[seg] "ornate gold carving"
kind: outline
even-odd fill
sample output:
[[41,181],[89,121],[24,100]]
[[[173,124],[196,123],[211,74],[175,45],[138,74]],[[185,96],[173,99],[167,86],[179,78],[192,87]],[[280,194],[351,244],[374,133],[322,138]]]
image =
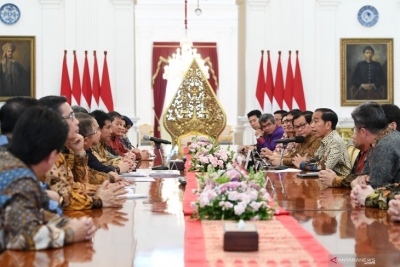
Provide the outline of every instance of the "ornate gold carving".
[[173,144],[177,144],[179,136],[195,131],[212,137],[216,139],[226,126],[226,115],[213,90],[207,79],[204,76],[196,60],[194,59],[184,76],[183,80],[178,89],[167,110],[163,115],[163,123],[165,128],[172,138]]
[[353,134],[353,132],[352,128],[338,128],[336,129],[339,134],[344,141],[347,146],[349,139],[351,139]]

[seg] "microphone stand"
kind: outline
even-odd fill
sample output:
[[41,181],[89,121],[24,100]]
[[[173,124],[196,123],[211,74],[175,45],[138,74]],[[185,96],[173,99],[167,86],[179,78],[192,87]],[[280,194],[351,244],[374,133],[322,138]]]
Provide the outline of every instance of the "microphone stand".
[[261,160],[261,165],[263,166],[263,170],[264,168],[267,169],[269,168],[269,165],[264,159],[258,152],[256,148],[252,153],[253,153],[253,157],[254,159],[254,154],[258,155],[258,156]]
[[282,165],[282,161],[284,152],[288,144],[289,143],[283,143],[283,147],[281,153],[279,163],[280,164],[272,169],[277,170],[284,170],[290,167],[288,166]]
[[154,142],[156,147],[157,147],[159,154],[161,158],[162,165],[158,166],[156,166],[152,167],[152,170],[169,170],[169,168],[168,167],[164,165],[163,154],[162,156],[161,149],[160,150],[161,143],[159,142],[152,141]]

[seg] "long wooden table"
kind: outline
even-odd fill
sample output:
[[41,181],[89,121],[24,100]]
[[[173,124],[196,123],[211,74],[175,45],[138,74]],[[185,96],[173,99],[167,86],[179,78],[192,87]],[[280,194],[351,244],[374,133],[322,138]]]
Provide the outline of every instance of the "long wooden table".
[[[179,267],[184,265],[183,261],[184,233],[185,228],[182,210],[182,201],[184,189],[175,178],[158,179],[154,182],[144,182],[136,184],[136,193],[144,193],[149,195],[148,199],[127,200],[122,209],[114,209],[108,208],[83,212],[68,213],[69,216],[92,216],[96,224],[99,228],[92,241],[74,244],[60,249],[32,252],[6,251],[0,255],[0,266],[109,266],[122,267],[126,266],[153,267]],[[375,209],[353,208],[349,196],[350,190],[346,189],[324,188],[317,179],[298,179],[294,173],[267,173],[275,189],[268,185],[268,191],[278,202],[281,207],[289,211],[293,217],[335,256],[342,257],[351,257],[353,253],[361,257],[377,257],[377,262],[374,266],[400,266],[400,224],[391,222],[387,212]],[[364,263],[354,263],[343,266],[364,266]]]

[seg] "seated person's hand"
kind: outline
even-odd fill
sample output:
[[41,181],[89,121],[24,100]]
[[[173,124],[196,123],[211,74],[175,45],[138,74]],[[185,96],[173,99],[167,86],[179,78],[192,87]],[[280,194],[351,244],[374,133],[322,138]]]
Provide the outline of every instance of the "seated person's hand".
[[119,170],[120,168],[120,173],[125,173],[129,172],[129,171],[133,166],[133,162],[131,160],[125,159],[127,160],[123,160],[118,164]]
[[81,217],[79,218],[73,218],[69,220],[65,227],[68,227],[72,229],[74,233],[74,242],[78,242],[91,239],[96,231],[96,227],[94,226],[92,218],[86,217]]
[[263,157],[268,157],[272,155],[272,151],[267,148],[262,148],[261,151],[260,155]]
[[249,151],[253,151],[257,148],[254,146],[249,145],[245,146],[245,152],[247,153]]
[[357,184],[362,185],[367,185],[367,183],[369,180],[369,175],[361,175],[359,176],[351,182],[351,187],[354,188]]
[[124,188],[125,185],[114,184],[110,184],[109,180],[102,183],[102,185],[97,189],[96,196],[98,196],[102,201],[103,207],[122,207],[122,205],[126,200],[123,198],[117,198],[117,196],[119,196],[127,193],[127,192]]
[[376,191],[370,186],[364,185],[356,185],[351,192],[351,197],[354,202],[358,205],[365,206],[365,201],[368,195],[372,194]]
[[279,165],[280,161],[279,163],[280,159],[280,156],[275,154],[273,154],[269,157],[270,159],[272,164],[276,166]]
[[334,171],[330,169],[325,169],[327,170],[321,170],[319,173],[319,179],[321,183],[329,187],[332,187],[334,178],[337,176],[335,172]]
[[293,157],[292,162],[297,168],[300,168],[300,164],[303,162],[307,162],[308,161],[307,154],[308,156],[307,152],[304,156],[302,156],[299,154],[297,154],[297,155]]
[[258,138],[264,136],[264,131],[260,129],[257,129],[255,132],[255,137]]
[[122,179],[122,177],[121,177],[115,172],[110,171],[110,172],[107,173],[113,177],[115,182],[121,181]]
[[135,162],[136,158],[136,156],[134,152],[130,151],[126,153],[125,154],[123,158],[126,159],[128,159],[134,162]]
[[67,146],[74,151],[75,154],[79,154],[80,155],[84,154],[85,150],[84,149],[84,139],[82,135],[78,134],[77,134],[76,138],[73,140],[67,143]]
[[142,150],[140,151],[141,157],[141,159],[144,160],[148,160],[150,157],[150,152],[147,150]]
[[394,221],[400,221],[400,195],[396,195],[394,200],[393,198],[389,203],[389,207],[388,212],[391,217],[391,220]]

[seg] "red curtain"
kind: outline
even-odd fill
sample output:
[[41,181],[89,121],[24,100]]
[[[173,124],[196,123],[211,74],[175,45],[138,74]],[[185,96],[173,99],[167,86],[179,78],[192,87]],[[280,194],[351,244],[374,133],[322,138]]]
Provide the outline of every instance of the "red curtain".
[[[173,53],[175,53],[180,44],[177,42],[153,42],[152,82],[154,103],[154,136],[160,138],[159,126],[161,122],[166,90],[167,81],[162,78],[164,70],[164,66],[168,64],[168,57],[171,57]],[[193,43],[193,49],[195,47],[204,60],[206,65],[209,66],[209,73],[210,75],[209,82],[216,94],[218,87],[218,60],[216,43],[208,43],[203,42],[199,43]]]

